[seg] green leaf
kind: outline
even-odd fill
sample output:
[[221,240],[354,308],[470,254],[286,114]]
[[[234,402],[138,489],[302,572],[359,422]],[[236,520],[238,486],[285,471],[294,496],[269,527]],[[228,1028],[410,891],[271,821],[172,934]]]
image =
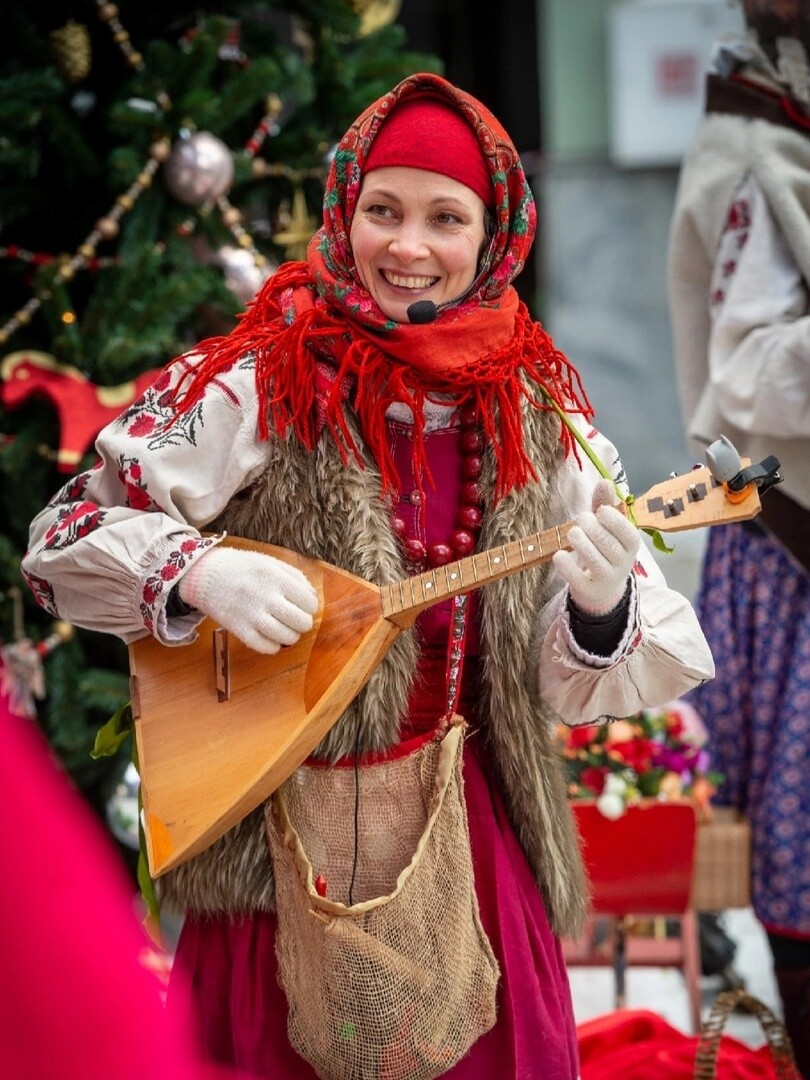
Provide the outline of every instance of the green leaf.
[[667,770],[657,767],[639,775],[638,780],[638,786],[640,793],[644,796],[651,797],[657,795],[659,790],[661,780]]
[[154,938],[159,935],[160,917],[160,911],[151,876],[149,872],[142,827],[138,826],[141,839],[139,855],[137,866],[137,879],[142,900],[146,910],[146,923],[151,935]]
[[642,531],[651,537],[653,545],[656,550],[665,554],[672,554],[675,549],[668,546],[663,536],[658,530],[648,527],[642,527]]
[[[613,484],[617,497],[625,504],[628,519],[639,529],[633,510],[635,495],[629,494],[625,495],[616,484],[606,467],[593,451],[579,431],[575,428],[567,414],[544,390],[543,397],[556,413],[569,430],[583,451],[599,473]],[[639,530],[650,536],[654,547],[662,553],[671,554],[675,549],[668,546],[660,532],[649,527],[643,527]]]
[[97,733],[91,755],[93,759],[109,756],[116,754],[125,741],[131,734],[134,722],[131,707],[131,701],[127,703],[117,710],[107,723],[100,728]]

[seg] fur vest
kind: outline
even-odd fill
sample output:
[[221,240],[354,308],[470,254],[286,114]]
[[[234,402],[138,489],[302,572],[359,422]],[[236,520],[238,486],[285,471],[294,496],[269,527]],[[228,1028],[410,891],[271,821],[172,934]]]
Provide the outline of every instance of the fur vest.
[[[538,614],[543,602],[547,565],[510,575],[481,589],[480,610],[484,695],[481,732],[513,826],[541,890],[553,929],[559,935],[577,934],[586,904],[585,878],[555,739],[556,716],[543,704],[538,687]],[[212,528],[302,551],[381,585],[407,576],[392,525],[391,505],[382,498],[378,472],[368,458],[363,469],[352,459],[344,463],[332,438],[325,434],[312,454],[293,438],[276,440],[266,472],[235,497]],[[158,895],[163,906],[200,913],[243,913],[273,910],[272,870],[265,838],[263,807],[259,807],[209,848],[156,881]],[[317,749],[318,756],[333,759],[354,752],[357,724],[363,751],[384,749],[397,742],[398,720],[405,709],[417,662],[417,646],[412,630],[400,634],[363,689]],[[555,415],[524,406],[525,445],[540,478],[491,507],[494,467],[492,452],[486,454],[481,486],[488,495],[479,543],[482,550],[547,528],[548,478],[560,467],[559,422]],[[358,430],[352,431],[357,445],[363,445]]]

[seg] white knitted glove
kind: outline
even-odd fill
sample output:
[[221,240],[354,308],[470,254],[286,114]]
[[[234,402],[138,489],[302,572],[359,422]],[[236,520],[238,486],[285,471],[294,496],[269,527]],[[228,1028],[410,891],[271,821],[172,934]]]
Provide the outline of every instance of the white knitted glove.
[[572,600],[582,612],[597,615],[607,614],[621,602],[638,551],[640,540],[636,527],[613,505],[616,501],[613,485],[608,480],[601,480],[594,490],[592,501],[593,511],[580,514],[575,519],[576,523],[568,534],[568,543],[572,551],[558,551],[553,557],[554,566],[567,583]]
[[179,582],[179,592],[182,600],[210,617],[256,651],[274,655],[283,646],[292,645],[313,626],[313,616],[318,608],[317,594],[305,575],[298,569],[264,553],[218,546],[204,553]]

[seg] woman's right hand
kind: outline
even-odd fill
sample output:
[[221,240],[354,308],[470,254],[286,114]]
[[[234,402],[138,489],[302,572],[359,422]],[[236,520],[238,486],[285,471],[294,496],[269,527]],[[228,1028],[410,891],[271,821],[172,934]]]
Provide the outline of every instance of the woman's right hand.
[[316,591],[301,571],[273,557],[260,552],[217,546],[204,553],[179,581],[178,590],[182,601],[210,617],[254,650],[271,655],[298,641],[301,635],[312,629],[314,616],[319,606]]
[[562,550],[553,555],[554,566],[567,583],[571,598],[581,611],[598,616],[612,611],[622,600],[636,559],[640,542],[640,535],[637,529],[613,504],[617,499],[612,482],[603,479],[598,482],[592,495],[592,512],[577,515],[575,526],[567,533],[570,551]]

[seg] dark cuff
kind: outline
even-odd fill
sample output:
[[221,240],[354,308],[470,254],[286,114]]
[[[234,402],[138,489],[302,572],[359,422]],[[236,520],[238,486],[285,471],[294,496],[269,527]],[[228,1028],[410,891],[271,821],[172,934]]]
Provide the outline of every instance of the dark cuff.
[[626,630],[632,595],[632,580],[628,577],[625,593],[619,603],[610,611],[604,614],[596,615],[582,611],[569,596],[567,606],[572,634],[578,646],[594,656],[607,657],[611,656],[619,646]]
[[170,589],[167,600],[165,610],[168,618],[187,616],[197,610],[186,603],[181,597],[179,593],[179,586],[175,585]]

